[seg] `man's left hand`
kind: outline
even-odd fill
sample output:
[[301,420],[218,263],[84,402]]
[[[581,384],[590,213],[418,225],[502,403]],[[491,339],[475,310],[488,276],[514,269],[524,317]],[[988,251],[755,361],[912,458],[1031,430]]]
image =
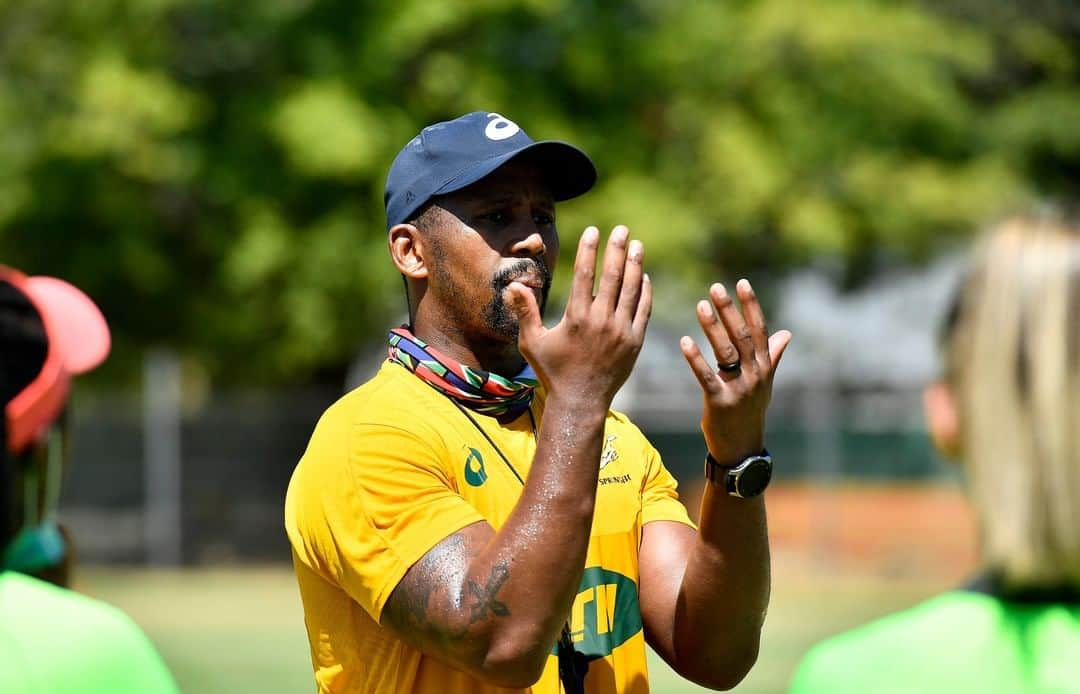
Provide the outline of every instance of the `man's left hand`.
[[710,286],[710,301],[702,300],[697,304],[697,318],[712,348],[715,364],[710,363],[692,339],[685,336],[679,341],[682,352],[703,390],[704,406],[701,426],[710,454],[721,465],[736,465],[747,457],[761,452],[764,446],[765,416],[770,399],[774,373],[783,354],[793,335],[782,329],[769,337],[764,313],[748,280],[742,279],[736,284],[736,292],[742,307],[742,313],[721,283]]

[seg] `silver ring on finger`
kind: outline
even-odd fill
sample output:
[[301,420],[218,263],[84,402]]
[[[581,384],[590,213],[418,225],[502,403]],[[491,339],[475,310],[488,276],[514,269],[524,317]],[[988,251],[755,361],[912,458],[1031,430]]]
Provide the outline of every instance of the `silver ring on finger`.
[[717,363],[717,368],[719,372],[731,375],[738,375],[741,371],[741,363],[739,360],[726,364]]

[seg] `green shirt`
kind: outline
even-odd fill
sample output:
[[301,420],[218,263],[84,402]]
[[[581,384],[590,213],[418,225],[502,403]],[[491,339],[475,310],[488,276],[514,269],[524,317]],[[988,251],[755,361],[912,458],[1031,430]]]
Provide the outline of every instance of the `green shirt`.
[[130,694],[177,693],[176,684],[148,639],[123,612],[106,604],[18,573],[0,572],[0,692],[7,694]]
[[1073,604],[1018,604],[975,592],[956,590],[823,642],[812,649],[796,671],[790,694],[818,693],[871,692],[878,694],[898,693],[977,692],[981,694],[1055,694],[1080,692],[1080,606]]

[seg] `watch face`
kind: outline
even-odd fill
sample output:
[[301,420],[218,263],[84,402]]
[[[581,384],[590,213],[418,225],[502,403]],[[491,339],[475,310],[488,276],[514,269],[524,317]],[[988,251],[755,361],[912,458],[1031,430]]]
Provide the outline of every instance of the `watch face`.
[[771,479],[772,467],[771,462],[762,458],[757,458],[751,460],[742,470],[737,482],[737,491],[739,495],[746,498],[758,495],[765,489]]

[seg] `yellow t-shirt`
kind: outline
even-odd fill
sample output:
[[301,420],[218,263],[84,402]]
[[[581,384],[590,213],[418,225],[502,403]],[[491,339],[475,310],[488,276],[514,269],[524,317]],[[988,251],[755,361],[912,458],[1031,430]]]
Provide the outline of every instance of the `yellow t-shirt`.
[[[509,516],[523,486],[487,440],[453,403],[400,365],[387,361],[372,380],[346,395],[324,413],[291,480],[285,506],[285,522],[293,553],[319,692],[451,694],[486,694],[510,690],[489,686],[410,647],[379,625],[380,613],[394,588],[411,566],[439,542],[467,525],[484,519],[497,530]],[[658,519],[691,523],[676,491],[676,483],[649,442],[625,416],[611,411],[606,420],[597,499],[583,578],[569,617],[575,650],[591,657],[586,683],[589,693],[604,694],[648,692],[646,650],[638,601],[638,549],[644,524]],[[528,413],[504,426],[491,417],[469,412],[524,479],[535,452],[535,437]],[[554,650],[540,681],[528,690],[536,694],[558,694],[560,687]],[[531,406],[538,427],[543,414],[544,394],[538,391]]]

